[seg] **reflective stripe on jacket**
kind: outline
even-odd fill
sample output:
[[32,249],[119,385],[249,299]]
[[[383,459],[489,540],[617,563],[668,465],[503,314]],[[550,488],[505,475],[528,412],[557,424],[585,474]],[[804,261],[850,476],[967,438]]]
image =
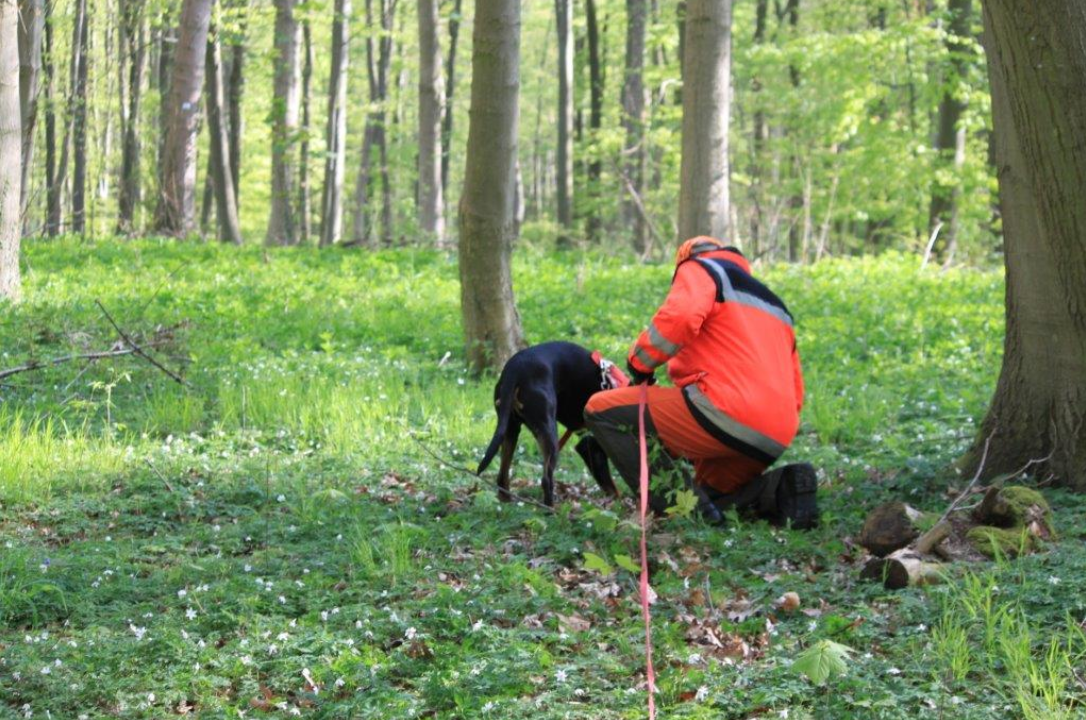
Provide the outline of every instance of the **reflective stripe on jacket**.
[[751,276],[748,262],[741,254],[705,237],[684,244],[668,297],[630,350],[629,363],[645,373],[667,362],[674,385],[684,388],[687,401],[702,425],[724,443],[770,464],[783,452],[796,435],[804,392],[801,368],[795,341],[792,317],[784,303],[765,285]]

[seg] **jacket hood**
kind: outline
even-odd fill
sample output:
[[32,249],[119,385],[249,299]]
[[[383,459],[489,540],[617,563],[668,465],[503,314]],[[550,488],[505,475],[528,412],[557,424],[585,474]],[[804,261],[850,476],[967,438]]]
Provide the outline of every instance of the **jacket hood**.
[[687,260],[708,253],[723,253],[723,258],[741,267],[746,273],[750,274],[750,263],[735,246],[725,246],[723,242],[707,236],[699,236],[685,241],[679,248],[676,254],[676,267]]

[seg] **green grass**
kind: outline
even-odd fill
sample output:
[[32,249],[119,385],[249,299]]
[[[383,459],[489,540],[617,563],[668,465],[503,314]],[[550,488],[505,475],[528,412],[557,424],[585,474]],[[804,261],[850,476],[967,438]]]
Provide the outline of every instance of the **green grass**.
[[[111,344],[115,338],[93,304],[99,298],[127,330],[177,325],[174,344],[161,354],[172,367],[186,366],[186,388],[132,357],[92,366],[66,365],[11,377],[0,396],[0,717],[128,717],[287,717],[477,717],[643,718],[642,632],[634,577],[615,557],[637,557],[637,528],[628,502],[609,503],[593,488],[572,453],[561,460],[558,513],[497,503],[492,490],[434,462],[405,431],[416,428],[429,447],[457,464],[473,466],[492,431],[491,380],[471,380],[461,363],[456,262],[437,252],[264,251],[156,242],[64,242],[29,246],[26,303],[2,310],[0,368]],[[810,399],[792,458],[811,458],[823,472],[824,525],[813,533],[793,533],[738,519],[723,532],[682,517],[656,523],[650,542],[658,600],[653,610],[660,705],[666,718],[851,717],[1057,718],[1082,714],[1082,677],[1085,560],[1074,548],[1086,533],[1083,498],[1049,490],[1062,540],[1038,555],[977,567],[948,585],[891,594],[860,580],[851,538],[869,507],[890,497],[941,510],[956,479],[951,463],[970,442],[994,384],[1001,349],[1002,279],[996,272],[920,273],[916,259],[891,255],[764,271],[796,315]],[[572,339],[619,359],[665,291],[671,268],[627,265],[601,254],[541,255],[524,249],[514,264],[518,304],[530,340]],[[852,647],[845,673],[816,686],[792,666],[798,656],[824,639]],[[517,493],[538,496],[538,455],[526,442],[518,457]],[[615,572],[605,577],[584,568],[585,552],[605,557]],[[773,604],[786,591],[800,594],[802,611],[783,613]]]

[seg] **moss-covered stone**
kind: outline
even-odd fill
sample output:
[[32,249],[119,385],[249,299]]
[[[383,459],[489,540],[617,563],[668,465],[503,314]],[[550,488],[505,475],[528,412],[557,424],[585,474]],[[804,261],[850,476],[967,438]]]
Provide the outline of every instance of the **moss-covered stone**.
[[986,556],[993,559],[997,557],[1012,558],[1032,550],[1036,540],[1026,527],[1012,528],[1004,528],[988,526],[978,526],[968,530],[967,539],[974,548]]

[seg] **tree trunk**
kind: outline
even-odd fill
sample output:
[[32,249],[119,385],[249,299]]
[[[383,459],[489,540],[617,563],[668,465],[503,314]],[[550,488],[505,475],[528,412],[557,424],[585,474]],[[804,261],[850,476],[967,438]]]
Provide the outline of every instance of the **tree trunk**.
[[985,477],[1016,470],[1031,460],[1041,460],[1037,473],[1051,474],[1056,481],[1079,490],[1086,489],[1086,317],[1086,203],[1082,203],[1082,188],[1086,186],[1086,158],[1081,141],[1086,135],[1086,50],[1086,6],[1075,0],[1044,0],[1026,5],[1004,0],[988,0],[983,6],[1006,257],[1006,330],[1003,363],[996,391],[976,445],[963,462],[971,472],[978,466],[987,437],[993,438],[983,470]]
[[303,63],[301,77],[301,94],[300,105],[301,109],[298,181],[298,203],[297,210],[299,243],[308,244],[311,233],[311,202],[309,176],[310,161],[309,144],[311,129],[311,95],[313,64],[312,32],[310,23],[307,19],[302,22],[303,36]]
[[18,40],[19,62],[19,81],[22,142],[21,153],[21,186],[20,208],[21,217],[25,218],[29,199],[30,183],[34,144],[34,132],[36,127],[43,28],[44,28],[45,8],[43,0],[22,0],[19,5]]
[[464,188],[459,209],[461,304],[468,360],[474,372],[500,367],[525,344],[512,289],[511,262],[514,222],[515,170],[517,154],[520,23],[520,0],[477,0],[473,36],[471,104]]
[[45,24],[45,54],[44,58],[46,106],[45,111],[45,143],[46,159],[45,176],[46,196],[45,233],[52,238],[59,232],[59,217],[54,217],[54,207],[59,214],[60,202],[60,189],[57,179],[56,136],[56,106],[54,89],[55,67],[55,59],[53,47],[53,20],[49,19]]
[[0,0],[0,300],[18,301],[21,296],[21,279],[19,263],[21,231],[21,216],[22,142],[19,82],[20,66],[18,38],[19,10],[15,0]]
[[134,228],[135,212],[141,196],[140,157],[140,108],[144,67],[146,57],[144,25],[142,17],[142,3],[132,0],[121,0],[121,28],[123,51],[127,57],[128,71],[128,104],[124,119],[122,146],[122,165],[118,205],[118,222],[117,229],[119,233],[131,233]]
[[381,25],[383,33],[379,45],[378,68],[377,67],[379,107],[372,141],[378,150],[379,167],[382,189],[381,222],[381,238],[384,245],[389,247],[393,242],[393,217],[391,180],[389,175],[387,133],[387,107],[389,80],[393,50],[393,30],[396,6],[396,0],[381,0]]
[[265,242],[269,245],[290,245],[298,243],[297,224],[293,209],[294,185],[293,147],[298,133],[299,111],[299,47],[301,43],[301,26],[294,16],[296,0],[274,0],[276,9],[274,51],[274,97],[272,113],[271,209]]
[[687,3],[683,95],[681,178],[678,221],[680,240],[701,235],[724,239],[729,236],[729,187],[728,136],[730,96],[731,34],[731,0],[691,0]]
[[643,79],[647,6],[646,0],[627,0],[627,23],[625,67],[626,75],[622,90],[623,120],[626,135],[624,148],[623,219],[624,225],[632,231],[633,248],[639,255],[646,250],[645,226],[638,208],[638,199],[643,193],[645,154],[643,139],[645,116],[645,93]]
[[[461,16],[461,8],[462,0],[455,0],[454,7],[449,19],[449,49],[446,74],[447,78],[445,90],[445,112],[443,120],[441,147],[442,154],[441,183],[443,189],[448,187],[450,152],[454,115],[455,66],[457,45]],[[446,192],[444,200],[448,202],[448,196]]]
[[[752,135],[750,174],[750,254],[755,257],[759,255],[762,242],[763,208],[763,157],[765,153],[765,144],[769,134],[765,111],[761,101],[762,79],[756,76],[751,80],[752,103],[754,107]],[[756,10],[755,31],[753,41],[755,46],[762,45],[765,41],[768,7],[768,0],[757,0]]]
[[573,86],[573,17],[572,10],[573,0],[555,0],[558,59],[558,138],[556,168],[557,206],[557,219],[565,234],[560,239],[561,244],[568,244],[573,227]]
[[206,67],[207,81],[206,85],[209,140],[209,152],[208,173],[212,179],[219,241],[239,245],[243,243],[239,225],[232,174],[229,165],[229,142],[224,120],[225,103],[223,85],[224,84],[220,41],[217,30],[221,25],[217,22],[214,37],[208,37]]
[[321,207],[320,246],[328,246],[338,243],[342,237],[343,203],[342,199],[345,170],[345,156],[347,124],[347,84],[349,64],[349,21],[352,9],[350,0],[336,0],[332,34],[331,66],[328,90],[328,105],[326,139],[326,155]]
[[418,218],[421,230],[428,240],[433,240],[440,248],[444,243],[444,213],[443,188],[441,178],[441,126],[444,103],[444,92],[441,54],[438,37],[439,23],[437,0],[418,0],[418,25],[420,56],[419,85],[418,177]]
[[241,152],[244,124],[244,117],[242,113],[242,101],[245,85],[246,25],[248,19],[247,14],[242,17],[239,32],[232,49],[227,97],[229,124],[229,141],[230,159],[229,163],[235,191],[235,201],[240,205],[240,179]]
[[200,99],[204,78],[207,40],[212,0],[185,0],[182,6],[178,41],[173,57],[170,87],[165,109],[166,121],[163,151],[162,187],[156,214],[156,229],[165,234],[181,237],[195,230],[195,202]]
[[601,128],[604,86],[603,61],[601,57],[601,48],[600,33],[595,0],[586,0],[587,43],[588,47],[590,104],[587,179],[588,210],[586,220],[586,234],[589,241],[598,242],[601,227],[600,210],[600,186],[602,167],[598,145]]
[[[970,44],[972,17],[972,0],[949,0],[948,7],[949,20],[947,46],[950,63],[949,75],[943,82],[945,89],[939,107],[935,139],[936,171],[932,189],[929,216],[929,234],[940,226],[939,239],[935,247],[937,257],[948,259],[957,239],[957,206],[961,188],[960,173],[964,160],[965,128],[958,125],[966,107],[961,90],[965,83],[969,65],[967,55]],[[953,184],[941,183],[940,176],[948,172],[953,175]]]
[[78,36],[73,31],[73,72],[71,90],[72,108],[71,127],[73,166],[71,197],[71,232],[82,234],[85,228],[87,156],[86,139],[88,60],[88,51],[90,18],[86,8],[86,0],[80,0],[82,21],[77,24]]

